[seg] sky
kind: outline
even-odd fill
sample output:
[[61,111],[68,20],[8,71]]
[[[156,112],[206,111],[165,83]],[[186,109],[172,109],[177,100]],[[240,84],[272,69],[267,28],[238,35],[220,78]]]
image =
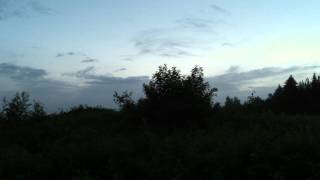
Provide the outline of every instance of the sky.
[[113,92],[128,90],[134,93],[135,99],[142,96],[142,84],[148,81],[159,65],[177,66],[183,74],[188,74],[195,65],[203,66],[206,77],[213,87],[219,88],[217,101],[222,102],[226,96],[238,96],[244,101],[253,89],[258,95],[265,97],[270,93],[292,73],[297,80],[301,80],[320,70],[320,10],[320,1],[314,0],[260,0],[164,0],[158,1],[150,0],[7,0],[0,0],[0,97],[11,97],[16,91],[27,91],[36,99],[42,101],[50,112],[63,108],[68,108],[77,104],[102,105],[108,107],[115,107],[112,98]]

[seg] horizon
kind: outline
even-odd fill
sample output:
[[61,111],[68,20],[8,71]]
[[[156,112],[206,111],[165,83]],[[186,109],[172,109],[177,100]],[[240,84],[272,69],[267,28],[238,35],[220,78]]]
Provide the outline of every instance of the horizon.
[[253,89],[259,96],[265,97],[292,74],[299,81],[320,71],[320,54],[317,49],[320,45],[320,23],[316,21],[320,16],[318,9],[320,1],[310,0],[304,3],[300,1],[278,1],[258,2],[251,0],[240,1],[224,0],[204,0],[200,3],[195,0],[184,1],[180,0],[155,2],[145,0],[135,1],[71,0],[67,2],[60,0],[0,0],[0,82],[5,85],[0,88],[0,96],[12,97],[16,91],[28,91],[34,99],[38,99],[44,103],[49,111],[56,111],[60,108],[65,108],[80,104],[101,105],[108,107],[115,107],[112,96],[114,91],[132,91],[136,98],[142,96],[142,83],[146,82],[159,65],[176,66],[185,75],[196,65],[203,67],[205,75],[212,86],[219,88],[217,101],[222,102],[226,96],[236,96],[244,101]]

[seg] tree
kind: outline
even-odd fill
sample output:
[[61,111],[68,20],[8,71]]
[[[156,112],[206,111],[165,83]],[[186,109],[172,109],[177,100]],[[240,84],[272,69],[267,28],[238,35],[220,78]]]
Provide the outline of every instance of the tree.
[[299,108],[300,102],[299,94],[302,95],[299,92],[299,89],[297,85],[298,84],[291,74],[288,79],[285,82],[284,86],[282,87],[281,88],[280,84],[268,101],[270,104],[271,109],[276,112],[296,113],[303,111],[301,110],[303,109]]
[[297,113],[299,111],[298,104],[299,106],[298,93],[298,89],[296,80],[294,79],[292,75],[290,75],[290,76],[285,83],[284,88],[283,86],[282,105],[283,107],[285,112],[293,113]]
[[47,115],[45,111],[44,106],[41,102],[37,101],[34,101],[33,106],[32,118],[36,120],[40,120],[46,117],[46,115]]
[[[192,126],[204,126],[204,120],[213,109],[213,99],[217,90],[216,88],[210,88],[209,83],[204,80],[203,68],[197,67],[193,68],[190,75],[186,76],[181,75],[180,71],[176,67],[168,68],[166,64],[159,67],[158,71],[153,76],[149,83],[143,85],[145,97],[140,99],[136,105],[138,110],[137,111],[141,116],[150,126],[157,127],[166,127],[170,128]],[[125,102],[126,106],[134,103],[126,96],[118,96],[118,102]]]
[[225,102],[224,109],[229,112],[231,111],[233,112],[241,110],[242,106],[240,99],[236,97],[230,98],[228,95],[225,100]]
[[281,103],[282,103],[282,102],[283,87],[280,85],[278,85],[278,86],[273,94],[269,94],[269,96],[267,100],[266,100],[268,104],[268,106],[272,111],[277,112],[282,112],[283,108],[282,110],[283,107]]
[[115,92],[113,96],[114,98],[114,102],[118,104],[122,111],[123,110],[128,110],[135,106],[135,103],[133,99],[132,98],[132,92],[124,91],[121,95],[116,92]]
[[285,94],[286,93],[296,93],[297,91],[297,83],[295,79],[294,79],[292,75],[290,75],[290,76],[286,81],[284,87]]
[[255,95],[256,92],[254,90],[249,97],[248,95],[247,101],[244,104],[247,109],[247,110],[252,111],[263,111],[265,107],[265,101],[261,98],[260,97]]
[[21,93],[16,93],[16,95],[12,98],[10,102],[7,101],[6,98],[4,98],[3,103],[3,111],[5,116],[7,120],[25,120],[28,116],[30,112],[29,113],[29,108],[32,104],[29,101],[29,95],[27,92],[23,92]]

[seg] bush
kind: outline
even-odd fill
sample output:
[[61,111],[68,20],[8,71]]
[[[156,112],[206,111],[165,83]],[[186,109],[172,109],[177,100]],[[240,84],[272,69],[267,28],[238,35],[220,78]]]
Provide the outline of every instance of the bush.
[[159,67],[158,71],[153,76],[151,80],[148,84],[144,84],[143,86],[145,97],[140,99],[137,104],[131,100],[130,94],[126,93],[121,96],[115,93],[116,101],[124,111],[130,107],[137,107],[137,111],[141,117],[149,126],[156,127],[161,127],[172,128],[183,127],[204,126],[204,119],[213,111],[213,99],[217,90],[216,88],[210,88],[209,83],[204,81],[203,73],[203,69],[199,67],[193,68],[190,75],[186,76],[181,75],[180,71],[173,67],[170,69],[165,65]]

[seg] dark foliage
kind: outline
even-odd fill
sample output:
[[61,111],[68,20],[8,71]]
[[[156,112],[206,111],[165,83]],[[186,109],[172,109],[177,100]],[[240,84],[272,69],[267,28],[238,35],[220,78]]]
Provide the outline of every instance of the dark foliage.
[[[320,125],[317,102],[319,102],[320,78],[314,75],[311,81],[307,80],[297,83],[291,75],[283,87],[279,86],[274,93],[264,100],[252,93],[243,104],[238,98],[227,97],[224,107],[211,101],[217,89],[211,89],[203,79],[202,68],[195,67],[189,76],[182,76],[178,70],[162,66],[152,79],[149,84],[144,85],[145,97],[136,102],[131,99],[131,93],[115,94],[115,101],[119,103],[121,111],[83,105],[54,114],[46,114],[42,104],[37,102],[30,103],[28,93],[18,93],[9,101],[4,101],[0,124],[0,179],[6,180],[29,179],[92,180],[113,179],[122,180],[131,179],[150,180],[174,179],[193,180],[225,179],[256,180],[282,180],[303,179],[314,180],[320,178]],[[201,119],[205,121],[206,128],[201,128]],[[169,132],[165,129],[174,129]]]
[[[35,119],[39,120],[44,118],[46,117],[46,113],[44,109],[44,107],[41,102],[35,101],[34,101],[33,105],[30,101],[30,97],[28,93],[26,92],[22,92],[20,93],[16,93],[14,97],[9,101],[5,98],[3,99],[2,112],[1,111],[2,116],[1,118],[5,120],[14,121],[18,121],[30,119]],[[30,109],[32,106],[32,110]]]
[[268,106],[272,111],[277,112],[282,112],[291,114],[304,113],[320,113],[319,105],[320,99],[320,77],[314,74],[311,83],[309,79],[307,79],[304,81],[297,83],[291,75],[282,88],[279,84],[279,87],[275,91],[266,101]]
[[160,67],[154,75],[149,83],[143,85],[145,97],[140,99],[136,104],[136,107],[134,107],[134,103],[131,99],[129,94],[126,92],[120,97],[116,92],[115,96],[118,103],[123,110],[130,108],[136,108],[139,113],[141,119],[143,119],[145,124],[150,127],[174,128],[189,127],[197,127],[206,125],[204,119],[212,112],[213,106],[213,98],[217,89],[215,88],[210,88],[209,83],[204,80],[202,68],[198,67],[193,68],[190,75],[186,76],[181,75],[180,71],[174,67],[170,69],[165,65]]

